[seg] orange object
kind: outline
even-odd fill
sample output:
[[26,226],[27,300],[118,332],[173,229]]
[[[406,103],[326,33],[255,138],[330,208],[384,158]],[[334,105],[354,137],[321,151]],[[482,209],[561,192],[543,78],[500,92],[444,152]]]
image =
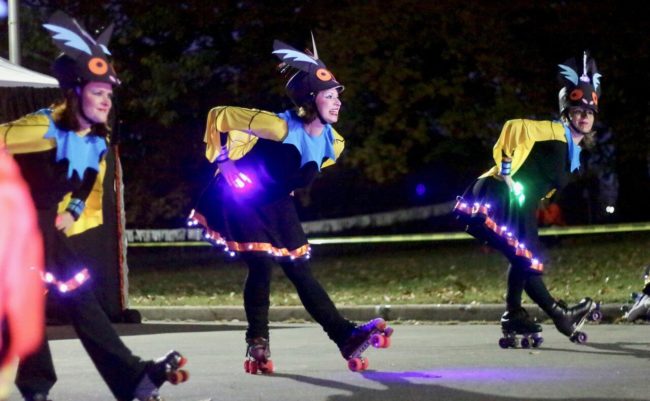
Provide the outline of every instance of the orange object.
[[43,246],[35,211],[28,188],[20,176],[19,169],[13,160],[2,148],[0,143],[0,223],[0,286],[0,318],[8,327],[9,341],[3,344],[0,338],[0,348],[5,356],[0,362],[0,367],[11,362],[17,357],[23,357],[31,352],[41,343],[44,332],[44,286],[40,278],[43,270]]
[[543,226],[565,226],[566,222],[564,221],[561,209],[557,203],[551,203],[547,205],[549,206],[538,208],[538,222]]

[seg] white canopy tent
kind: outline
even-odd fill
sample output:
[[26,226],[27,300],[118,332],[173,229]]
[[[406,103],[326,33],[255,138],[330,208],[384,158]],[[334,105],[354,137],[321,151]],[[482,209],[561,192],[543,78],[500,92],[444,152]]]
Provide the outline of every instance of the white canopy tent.
[[4,58],[0,57],[0,87],[22,87],[45,88],[54,88],[58,87],[58,83],[56,79],[50,76],[36,72],[12,63]]

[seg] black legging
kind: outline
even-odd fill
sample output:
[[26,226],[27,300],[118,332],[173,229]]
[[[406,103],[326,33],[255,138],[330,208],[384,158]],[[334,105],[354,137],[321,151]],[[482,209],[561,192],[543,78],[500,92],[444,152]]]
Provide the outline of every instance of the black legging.
[[[313,276],[307,260],[298,260],[279,262],[285,274],[293,284],[304,307],[314,320],[321,325],[329,337],[339,346],[347,339],[354,327],[353,323],[342,317],[325,290]],[[248,324],[246,338],[269,337],[268,319],[271,276],[274,262],[267,256],[251,254],[244,254],[244,259],[249,269],[244,288],[244,303]]]
[[537,304],[549,315],[555,301],[549,292],[540,274],[533,273],[526,269],[510,265],[507,278],[508,286],[506,297],[507,310],[513,310],[521,307],[522,292],[525,290],[529,297]]

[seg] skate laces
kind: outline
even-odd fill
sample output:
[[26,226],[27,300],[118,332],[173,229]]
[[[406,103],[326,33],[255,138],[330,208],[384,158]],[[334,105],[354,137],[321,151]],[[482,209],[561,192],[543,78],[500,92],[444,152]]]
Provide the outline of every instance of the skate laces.
[[263,337],[254,337],[256,338],[252,338],[246,339],[248,346],[266,346],[269,344],[269,340]]
[[246,339],[247,346],[246,349],[246,356],[251,357],[257,360],[267,360],[271,357],[270,347],[270,343],[268,339],[263,337],[257,337],[252,339]]
[[376,318],[356,327],[355,331],[363,333],[367,333],[369,332],[376,327],[378,323],[381,319],[380,318]]

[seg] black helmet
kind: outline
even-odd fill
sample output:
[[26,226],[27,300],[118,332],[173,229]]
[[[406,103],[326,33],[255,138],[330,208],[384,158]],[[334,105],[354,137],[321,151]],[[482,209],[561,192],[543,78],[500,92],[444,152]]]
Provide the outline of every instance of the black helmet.
[[290,98],[298,107],[314,99],[317,93],[324,90],[335,88],[340,92],[344,90],[344,86],[340,84],[322,61],[318,57],[315,42],[313,42],[314,51],[313,56],[299,51],[281,41],[275,40],[273,54],[277,55],[285,64],[298,70],[288,81],[286,85],[287,93]]
[[95,40],[74,20],[61,11],[57,11],[44,26],[50,33],[55,44],[63,53],[55,59],[52,68],[52,72],[59,82],[59,86],[64,90],[78,86],[91,81],[102,82],[117,86],[120,82],[109,59],[110,53],[107,46],[114,27],[110,26]]
[[[583,55],[582,63],[578,63],[575,59],[569,59],[563,64],[559,64],[560,70],[558,77],[563,85],[559,92],[559,108],[560,114],[564,114],[570,107],[581,107],[589,109],[598,114],[598,104],[601,91],[600,79],[602,75],[597,70],[596,64],[593,58],[589,57],[586,50]],[[578,75],[580,65],[582,73]]]

